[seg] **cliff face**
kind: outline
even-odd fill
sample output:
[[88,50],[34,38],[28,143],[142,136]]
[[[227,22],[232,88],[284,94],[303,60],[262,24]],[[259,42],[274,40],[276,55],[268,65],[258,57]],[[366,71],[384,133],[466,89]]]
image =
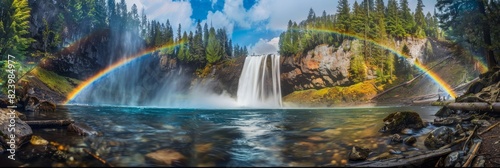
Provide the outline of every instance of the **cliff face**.
[[294,91],[310,89],[319,89],[327,87],[339,86],[346,85],[351,83],[348,78],[349,77],[350,59],[353,53],[343,49],[350,46],[346,42],[337,49],[331,46],[323,45],[318,46],[313,50],[309,51],[304,57],[296,58],[298,57],[282,57],[281,71],[282,91],[283,95],[286,95]]

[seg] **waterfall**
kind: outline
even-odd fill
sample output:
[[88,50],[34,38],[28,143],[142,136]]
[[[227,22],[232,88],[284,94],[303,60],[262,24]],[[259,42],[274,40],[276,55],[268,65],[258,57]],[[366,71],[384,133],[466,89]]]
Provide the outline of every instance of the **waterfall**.
[[[282,107],[282,101],[280,79],[280,63],[279,65],[280,56],[274,55],[262,55],[260,56],[250,56],[246,57],[242,72],[239,81],[237,95],[237,103],[241,106],[266,107]],[[271,59],[268,62],[268,57]]]

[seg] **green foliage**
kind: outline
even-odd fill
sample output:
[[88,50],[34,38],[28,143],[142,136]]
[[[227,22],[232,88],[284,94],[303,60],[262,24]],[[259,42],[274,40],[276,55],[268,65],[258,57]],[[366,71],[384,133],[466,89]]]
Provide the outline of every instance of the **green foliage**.
[[336,18],[337,16],[337,26],[339,29],[340,30],[344,32],[349,32],[350,26],[350,10],[348,0],[339,0],[337,8],[337,13]]
[[366,77],[367,69],[364,59],[365,58],[361,55],[356,55],[351,58],[350,65],[350,78],[354,83],[358,83],[364,81]]
[[27,50],[30,44],[34,41],[29,35],[29,21],[31,9],[28,5],[28,0],[15,0],[11,1],[7,0],[2,0],[2,6],[0,6],[1,18],[1,23],[0,34],[3,34],[0,37],[0,41],[2,45],[0,48],[0,53],[7,54],[15,55],[22,62],[26,57],[28,55]]
[[500,43],[497,42],[500,38],[500,33],[498,29],[500,29],[499,19],[500,15],[499,9],[500,3],[499,1],[477,0],[464,0],[458,1],[438,0],[436,6],[440,13],[438,15],[441,26],[446,31],[449,38],[456,43],[465,43],[471,45],[471,49],[480,48],[484,51],[487,62],[490,69],[498,65],[498,62],[495,58],[495,51],[500,50]]
[[222,47],[220,43],[216,38],[215,29],[212,27],[209,32],[208,42],[206,50],[206,58],[209,64],[212,64],[220,60],[222,56],[223,51]]

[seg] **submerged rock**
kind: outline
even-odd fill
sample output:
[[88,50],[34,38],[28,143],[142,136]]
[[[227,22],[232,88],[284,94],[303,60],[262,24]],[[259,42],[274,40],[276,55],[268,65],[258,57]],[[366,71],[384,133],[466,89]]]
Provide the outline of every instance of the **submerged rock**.
[[417,139],[415,138],[417,137],[411,136],[404,138],[403,143],[407,145],[411,145],[410,146],[416,143]]
[[[28,141],[33,133],[31,127],[28,125],[23,121],[16,115],[15,111],[11,111],[11,109],[0,109],[0,136],[0,143],[4,145],[5,146],[12,146],[16,149],[17,149]],[[16,136],[12,139],[11,136]]]
[[48,141],[38,136],[34,135],[31,137],[30,143],[33,145],[47,145],[48,143]]
[[396,133],[400,132],[406,128],[419,129],[424,127],[424,124],[418,113],[414,112],[394,112],[396,113],[392,113],[385,118],[383,120],[385,124],[384,127],[378,132],[383,132],[383,133],[387,132],[392,133]]
[[426,139],[425,138],[424,145],[427,147],[431,149],[436,149],[448,144],[452,142],[453,138],[453,130],[450,128],[443,126],[441,126],[430,132]]
[[146,155],[146,159],[148,159],[157,164],[165,165],[170,166],[178,166],[185,165],[186,159],[186,157],[180,153],[172,149],[163,149],[153,152],[149,153]]
[[350,153],[349,154],[349,160],[356,161],[366,160],[370,152],[370,150],[366,148],[362,148],[357,146],[353,146],[353,147]]

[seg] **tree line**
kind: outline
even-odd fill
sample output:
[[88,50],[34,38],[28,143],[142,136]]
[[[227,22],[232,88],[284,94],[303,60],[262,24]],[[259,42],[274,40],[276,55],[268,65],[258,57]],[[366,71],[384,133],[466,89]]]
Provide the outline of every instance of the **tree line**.
[[[175,35],[172,26],[168,20],[164,23],[154,20],[148,20],[144,9],[140,12],[134,3],[129,10],[125,1],[105,0],[58,0],[41,2],[24,0],[0,0],[0,44],[0,52],[23,56],[28,56],[38,50],[44,53],[55,53],[75,41],[92,33],[104,30],[110,30],[118,34],[129,32],[143,38],[145,47],[151,48],[169,45],[178,45],[173,49],[163,49],[160,53],[180,60],[186,63],[193,63],[199,65],[216,62],[233,57],[249,55],[246,46],[234,45],[224,28],[216,29],[205,24],[203,30],[198,20],[195,32],[182,31],[180,23]],[[38,29],[30,28],[30,19],[32,19],[32,12],[39,14],[43,13],[51,17],[43,17],[41,21],[43,27]],[[41,47],[30,47],[37,42]]]

